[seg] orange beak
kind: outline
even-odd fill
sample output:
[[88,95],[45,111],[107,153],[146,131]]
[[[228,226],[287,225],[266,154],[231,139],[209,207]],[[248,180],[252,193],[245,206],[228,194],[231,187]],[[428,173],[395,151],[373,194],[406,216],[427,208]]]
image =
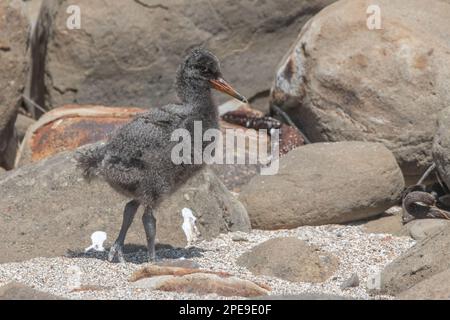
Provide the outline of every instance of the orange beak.
[[246,98],[240,94],[233,88],[222,78],[218,77],[220,78],[209,80],[213,88],[217,90],[225,93],[245,103],[247,103],[248,102]]

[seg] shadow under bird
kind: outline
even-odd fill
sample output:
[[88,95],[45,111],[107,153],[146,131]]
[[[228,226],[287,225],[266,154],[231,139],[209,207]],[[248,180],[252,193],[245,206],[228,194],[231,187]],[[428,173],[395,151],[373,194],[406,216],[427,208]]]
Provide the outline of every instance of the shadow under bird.
[[[171,141],[172,132],[177,129],[187,129],[194,137],[194,121],[201,121],[203,131],[214,128],[219,128],[218,110],[212,99],[211,88],[216,89],[244,102],[247,100],[235,90],[223,79],[218,60],[212,53],[204,49],[193,49],[178,68],[176,80],[176,90],[181,103],[166,105],[141,114],[115,132],[113,136],[104,144],[96,144],[77,152],[76,157],[78,167],[82,170],[84,177],[88,180],[94,177],[101,177],[115,190],[131,199],[124,208],[122,225],[118,237],[109,252],[108,260],[113,261],[116,256],[120,262],[124,262],[123,247],[126,234],[140,205],[144,206],[143,222],[147,240],[149,261],[155,260],[155,246],[156,224],[154,212],[164,197],[170,194],[202,168],[204,164],[174,164],[171,158],[172,149],[178,142]],[[191,148],[191,159],[194,159],[195,148]],[[207,146],[203,143],[202,150]]]

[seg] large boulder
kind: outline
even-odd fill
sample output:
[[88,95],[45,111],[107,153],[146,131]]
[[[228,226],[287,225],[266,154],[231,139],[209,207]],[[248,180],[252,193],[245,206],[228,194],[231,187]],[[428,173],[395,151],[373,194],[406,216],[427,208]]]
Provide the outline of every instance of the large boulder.
[[366,142],[339,142],[335,143],[320,143],[303,146],[292,151],[280,159],[279,173],[271,176],[256,176],[243,189],[240,195],[240,199],[247,209],[252,223],[252,227],[260,229],[274,229],[293,228],[304,225],[317,225],[349,222],[364,219],[381,213],[398,201],[404,186],[403,176],[391,152],[381,144]]
[[399,294],[398,297],[399,299],[410,300],[450,300],[450,268],[429,278],[417,284],[411,288]]
[[[90,235],[98,229],[108,233],[107,246],[113,243],[121,225],[123,208],[127,200],[115,192],[105,183],[100,180],[95,180],[88,184],[81,178],[81,174],[76,168],[72,153],[65,152],[37,163],[25,166],[2,175],[0,179],[0,189],[2,193],[0,201],[0,262],[19,261],[41,256],[60,256],[69,251],[77,253],[90,245]],[[157,224],[157,238],[160,243],[175,245],[187,245],[187,239],[181,228],[183,221],[181,210],[189,207],[197,218],[197,226],[201,237],[209,239],[227,231],[249,231],[250,223],[245,209],[227,190],[216,176],[207,169],[197,174],[175,193],[164,201],[156,212]],[[126,243],[145,244],[145,236],[140,218],[136,218],[127,237]]]
[[[315,16],[304,26],[296,42],[281,62],[271,94],[271,104],[280,106],[290,114],[312,141],[330,141],[357,140],[383,142],[394,153],[404,173],[411,176],[422,174],[431,162],[431,146],[436,127],[436,119],[439,111],[450,105],[450,67],[448,62],[450,47],[450,2],[439,0],[426,1],[420,0],[343,0],[330,5]],[[368,26],[376,16],[376,11],[368,7],[373,4],[381,10],[381,29],[370,30]]]
[[422,281],[430,278],[450,268],[450,227],[446,227],[445,229],[421,241],[401,256],[395,260],[384,269],[381,274],[381,292],[392,295],[396,295],[414,286]]
[[14,128],[18,108],[22,99],[21,98],[26,79],[27,57],[28,22],[26,18],[21,11],[21,2],[13,0],[0,1],[0,166],[10,169],[13,167],[18,145],[17,139]]
[[[231,0],[227,1],[213,0],[185,1],[178,0],[160,1],[141,0],[135,1],[46,0],[43,5],[33,38],[33,72],[31,86],[31,98],[48,109],[70,103],[143,106],[173,102],[175,93],[173,87],[175,72],[181,58],[189,48],[201,45],[214,51],[221,60],[224,73],[230,82],[249,98],[269,91],[276,65],[297,35],[300,28],[314,14],[334,0],[288,0],[259,2],[256,6],[253,0]],[[66,13],[70,4],[80,7],[81,29],[67,29],[67,22],[74,13]]]
[[432,150],[433,159],[438,171],[440,176],[447,186],[450,186],[450,106],[439,113],[437,124],[438,127],[434,138]]

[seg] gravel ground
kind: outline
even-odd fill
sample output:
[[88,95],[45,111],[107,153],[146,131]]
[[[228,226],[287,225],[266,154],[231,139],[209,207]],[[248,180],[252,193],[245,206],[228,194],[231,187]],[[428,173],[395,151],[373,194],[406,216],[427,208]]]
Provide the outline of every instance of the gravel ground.
[[[163,248],[158,250],[158,257],[162,259],[190,259],[205,269],[226,271],[240,277],[269,285],[272,289],[271,295],[286,295],[308,293],[335,294],[360,299],[390,299],[390,296],[370,296],[365,287],[370,275],[377,273],[386,265],[416,243],[408,237],[395,237],[385,234],[366,234],[360,226],[348,226],[328,225],[316,227],[301,227],[293,230],[263,231],[255,230],[243,237],[248,241],[236,241],[237,235],[232,233],[223,235],[211,241],[202,241],[187,249],[173,249]],[[195,294],[164,292],[133,288],[127,280],[133,272],[143,267],[145,255],[144,251],[125,254],[128,263],[122,264],[105,262],[106,253],[82,254],[70,257],[46,258],[38,258],[19,263],[0,264],[0,286],[12,281],[18,281],[45,292],[72,299],[226,299],[215,295],[200,296]],[[315,245],[339,258],[340,264],[335,274],[326,282],[318,284],[289,282],[272,277],[254,276],[246,269],[236,265],[236,259],[243,253],[260,243],[273,238],[287,236],[296,237]],[[81,285],[92,287],[92,291],[71,292],[70,282],[73,277],[71,271],[74,267],[81,271]],[[359,287],[340,290],[340,284],[356,272],[361,282]]]

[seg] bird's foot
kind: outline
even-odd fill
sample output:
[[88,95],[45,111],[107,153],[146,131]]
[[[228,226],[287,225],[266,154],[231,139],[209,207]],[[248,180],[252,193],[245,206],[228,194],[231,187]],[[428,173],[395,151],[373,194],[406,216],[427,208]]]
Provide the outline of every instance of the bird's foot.
[[157,255],[154,255],[156,254],[151,255],[149,253],[147,259],[148,263],[155,263],[159,261],[161,260],[155,256]]
[[108,256],[108,261],[112,263],[116,255],[120,263],[124,263],[126,262],[123,255],[123,245],[122,245],[118,243],[114,243],[112,247],[110,249]]
[[162,260],[156,256],[156,251],[154,250],[149,250],[147,253],[147,262],[150,263],[156,263],[160,261]]

